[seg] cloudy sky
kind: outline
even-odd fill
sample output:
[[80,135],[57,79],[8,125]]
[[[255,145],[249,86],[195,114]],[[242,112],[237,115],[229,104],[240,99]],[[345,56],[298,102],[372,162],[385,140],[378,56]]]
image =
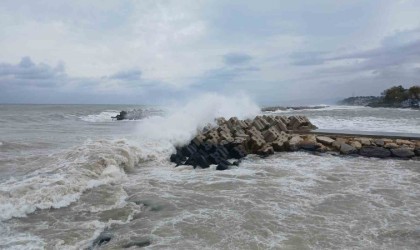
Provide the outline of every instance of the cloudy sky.
[[347,1],[327,0],[311,0],[209,1],[109,0],[73,1],[41,0],[1,0],[0,5],[0,103],[142,103],[157,104],[174,99],[184,99],[202,92],[214,92],[228,95],[237,92],[247,93],[261,104],[306,104],[329,103],[340,98],[355,95],[378,95],[383,89],[396,84],[407,86],[420,83],[420,0],[351,0]]

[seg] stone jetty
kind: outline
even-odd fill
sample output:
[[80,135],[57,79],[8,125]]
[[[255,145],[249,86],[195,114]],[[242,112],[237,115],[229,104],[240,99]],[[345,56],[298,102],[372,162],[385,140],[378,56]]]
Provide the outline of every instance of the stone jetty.
[[253,119],[241,120],[235,117],[228,119],[220,118],[216,120],[216,126],[207,127],[198,133],[189,144],[177,148],[175,153],[171,155],[170,160],[178,165],[190,165],[194,167],[208,168],[212,165],[217,165],[216,170],[226,170],[232,165],[238,165],[241,159],[249,154],[256,154],[262,156],[267,156],[279,152],[287,151],[291,152],[300,150],[336,155],[349,155],[382,158],[420,159],[420,140],[410,140],[346,136],[338,135],[315,135],[310,132],[317,128],[304,116],[278,116],[262,115]]
[[134,110],[124,111],[126,110],[121,111],[118,115],[111,117],[112,119],[121,120],[140,120],[150,116],[158,116],[163,114],[163,112],[162,110],[154,109],[132,109]]

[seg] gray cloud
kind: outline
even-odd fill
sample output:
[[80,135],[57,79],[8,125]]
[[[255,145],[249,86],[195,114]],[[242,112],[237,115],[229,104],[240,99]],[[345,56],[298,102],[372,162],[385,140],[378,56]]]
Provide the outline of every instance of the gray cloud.
[[126,81],[140,81],[141,79],[142,74],[141,70],[137,69],[130,69],[132,70],[121,71],[114,74],[109,77],[111,79],[121,80]]
[[322,64],[327,60],[324,58],[327,52],[294,52],[296,53],[292,53],[290,57],[293,65],[302,66],[307,66],[318,65]]
[[[65,99],[69,102],[107,102],[113,96],[125,101],[141,102],[162,97],[184,97],[186,93],[204,91],[245,90],[259,101],[284,103],[290,100],[309,99],[313,100],[326,99],[334,95],[350,95],[355,88],[358,94],[375,94],[392,84],[418,83],[420,54],[420,39],[419,28],[415,29],[420,2],[413,0],[396,1],[390,0],[377,1],[359,0],[350,1],[314,0],[303,4],[298,1],[267,0],[262,2],[233,0],[229,1],[168,1],[164,0],[148,1],[62,1],[44,0],[40,5],[32,1],[0,1],[0,33],[5,35],[0,38],[0,53],[4,63],[0,63],[0,102],[39,102]],[[38,62],[54,62],[62,59],[67,64],[52,65]],[[36,62],[27,57],[16,63],[9,63],[24,55],[30,55]],[[394,34],[384,38],[384,34]]]
[[0,64],[0,84],[4,86],[7,85],[25,85],[37,87],[49,87],[56,86],[63,82],[66,78],[65,70],[63,64],[59,64],[54,67],[42,63],[36,64],[32,61],[30,57],[23,57],[19,63],[14,65],[13,64],[3,63]]
[[230,65],[244,64],[249,62],[253,59],[252,58],[250,55],[243,53],[230,53],[223,56],[223,57],[225,64]]

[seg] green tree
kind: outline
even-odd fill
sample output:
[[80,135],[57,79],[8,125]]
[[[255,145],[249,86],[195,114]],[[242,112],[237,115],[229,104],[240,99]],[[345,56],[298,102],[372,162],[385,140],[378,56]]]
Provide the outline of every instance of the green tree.
[[399,103],[407,99],[409,95],[407,90],[403,87],[400,84],[399,86],[395,86],[385,90],[382,94],[383,97],[385,102],[394,104]]
[[415,99],[419,100],[420,98],[420,86],[413,86],[408,89],[409,98],[414,99]]

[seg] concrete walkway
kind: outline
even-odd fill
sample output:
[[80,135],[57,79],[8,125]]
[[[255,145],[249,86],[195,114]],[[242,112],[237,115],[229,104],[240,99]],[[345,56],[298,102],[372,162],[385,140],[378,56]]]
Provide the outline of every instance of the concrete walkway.
[[418,133],[411,133],[391,132],[387,132],[365,131],[357,131],[343,130],[321,129],[317,129],[311,131],[305,132],[299,131],[298,134],[305,134],[303,133],[310,134],[320,135],[341,136],[363,137],[378,138],[400,139],[413,140],[420,140],[420,134]]

